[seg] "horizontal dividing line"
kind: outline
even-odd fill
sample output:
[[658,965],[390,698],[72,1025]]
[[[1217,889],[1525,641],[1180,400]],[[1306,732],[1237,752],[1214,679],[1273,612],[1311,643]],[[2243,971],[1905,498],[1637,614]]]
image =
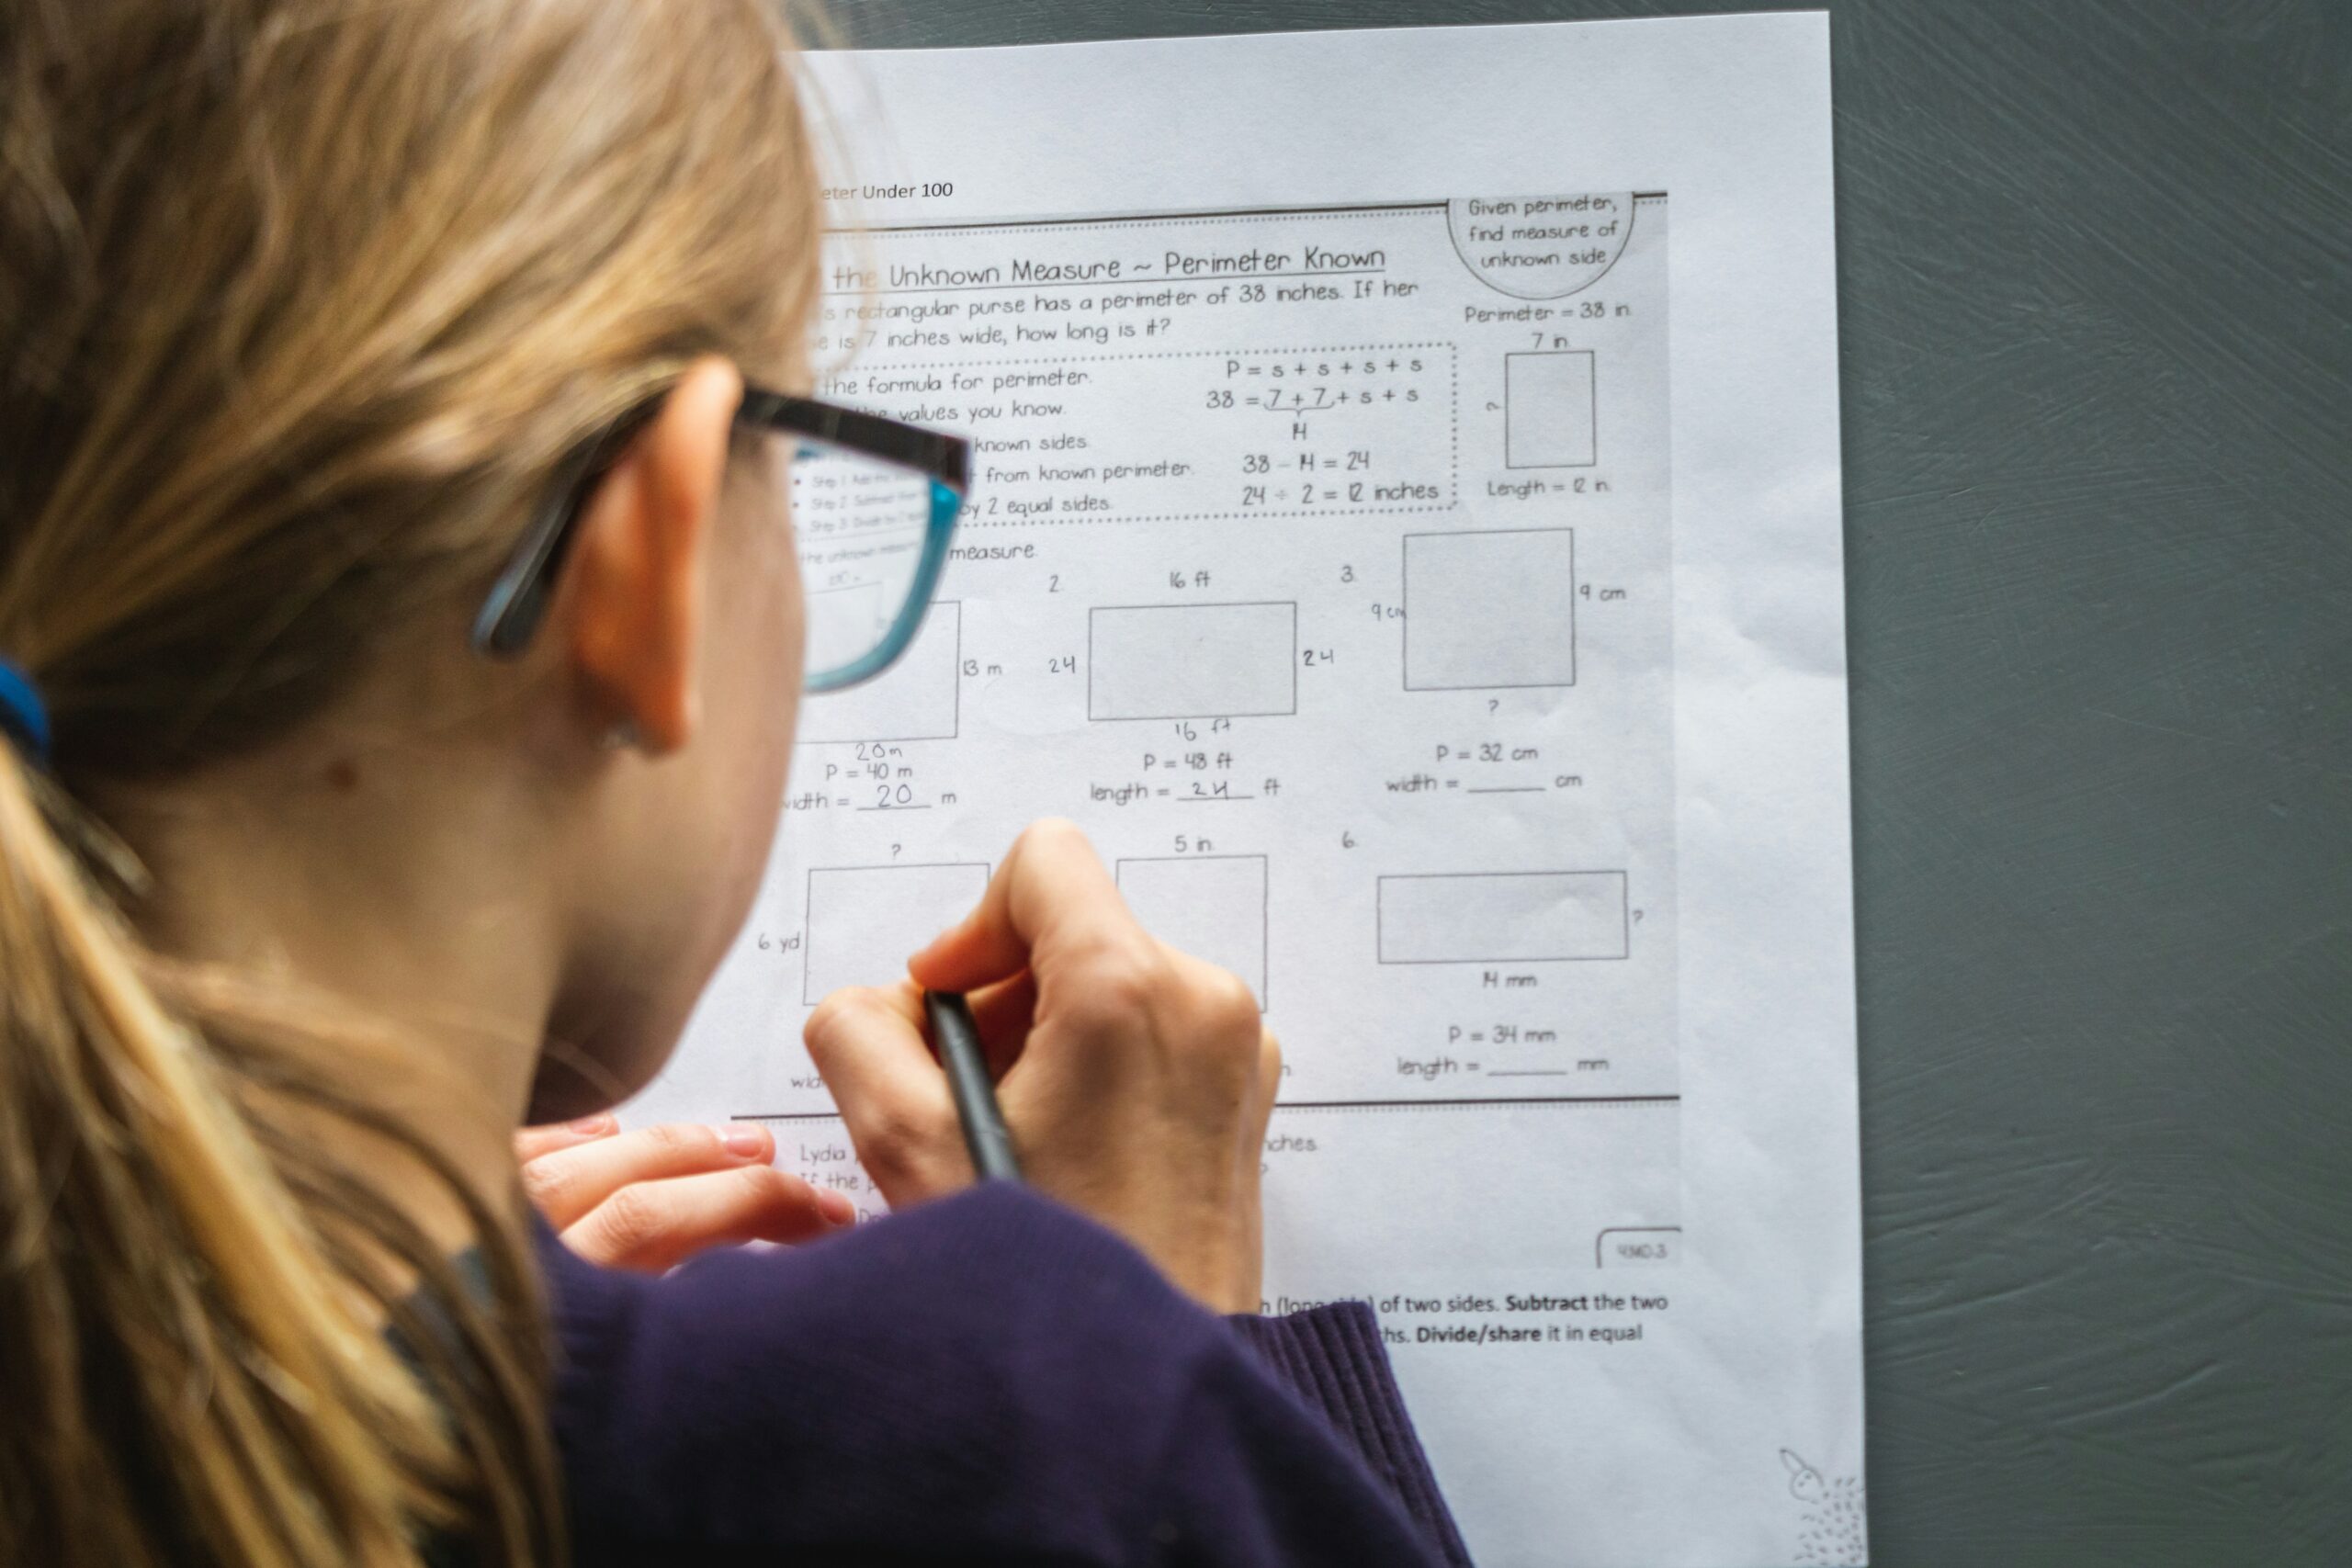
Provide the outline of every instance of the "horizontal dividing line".
[[[1213,209],[1153,213],[1114,213],[956,222],[826,225],[828,234],[949,232],[970,232],[1009,229],[1147,227],[1283,218],[1328,219],[1364,216],[1445,212],[1451,203],[1447,199]],[[1660,190],[1630,192],[1634,201],[1666,199],[1669,192]],[[1525,196],[1500,199],[1527,200]]]
[[[1009,359],[985,358],[976,362],[991,368],[1040,365],[1087,365],[1105,362],[1167,359],[1192,357],[1238,358],[1247,355],[1272,357],[1389,351],[1416,348],[1442,348],[1453,353],[1457,346],[1452,340],[1408,340],[1383,343],[1299,347],[1250,347],[1191,350],[1147,350],[1108,354],[1071,354]],[[870,367],[873,373],[944,369],[968,369],[976,361],[965,359],[950,361],[882,362]],[[1492,532],[1562,532],[1561,528],[1529,528]],[[1435,535],[1425,536],[1448,537],[1452,535]]]
[[1443,200],[1275,208],[1251,208],[1183,212],[1095,215],[954,223],[910,223],[828,227],[827,232],[841,234],[899,232],[971,232],[988,230],[1062,227],[1163,226],[1180,223],[1289,217],[1327,217],[1444,210],[1449,203]]
[[1169,284],[1204,285],[1218,282],[1247,282],[1266,279],[1340,277],[1386,275],[1385,267],[1339,270],[1211,274],[1204,276],[1155,275],[1151,276],[1012,282],[996,284],[920,286],[866,290],[830,289],[823,292],[826,298],[871,298],[879,296],[1115,285],[1135,288]]
[[1679,1093],[1653,1095],[1527,1096],[1466,1097],[1431,1099],[1298,1101],[1278,1101],[1274,1111],[1414,1110],[1600,1104],[1627,1105],[1654,1104],[1679,1104]]
[[[1680,1094],[1656,1095],[1508,1096],[1403,1100],[1325,1100],[1277,1102],[1273,1111],[1373,1111],[1455,1110],[1594,1105],[1630,1106],[1680,1103]],[[782,1113],[742,1113],[729,1119],[750,1122],[807,1122],[842,1121],[838,1111]]]
[[[1188,521],[1251,520],[1265,518],[1346,517],[1385,513],[1412,513],[1456,511],[1458,500],[1438,504],[1417,506],[1368,506],[1337,502],[1326,507],[1287,508],[1186,513],[1155,513],[1124,516],[1077,516],[989,520],[976,518],[959,519],[959,525],[976,528],[1022,527],[1042,525],[1134,524]],[[1484,690],[1507,688],[1483,687],[1408,688],[1439,690]]]

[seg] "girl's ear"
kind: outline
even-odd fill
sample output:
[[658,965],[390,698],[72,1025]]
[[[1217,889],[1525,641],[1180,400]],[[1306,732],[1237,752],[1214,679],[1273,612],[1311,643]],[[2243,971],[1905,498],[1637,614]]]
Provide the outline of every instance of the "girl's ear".
[[564,609],[570,660],[590,694],[599,729],[627,724],[648,753],[662,755],[685,746],[697,725],[696,673],[711,525],[723,487],[733,422],[743,394],[742,377],[731,363],[713,355],[691,364],[657,414],[639,434],[584,504],[567,576]]

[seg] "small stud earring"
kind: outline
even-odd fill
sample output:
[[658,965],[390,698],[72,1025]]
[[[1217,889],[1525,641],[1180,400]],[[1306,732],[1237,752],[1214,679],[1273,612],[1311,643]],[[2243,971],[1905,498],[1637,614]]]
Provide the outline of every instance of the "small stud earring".
[[624,718],[615,723],[605,731],[600,739],[601,747],[607,751],[616,751],[635,749],[640,744],[641,735],[634,719]]

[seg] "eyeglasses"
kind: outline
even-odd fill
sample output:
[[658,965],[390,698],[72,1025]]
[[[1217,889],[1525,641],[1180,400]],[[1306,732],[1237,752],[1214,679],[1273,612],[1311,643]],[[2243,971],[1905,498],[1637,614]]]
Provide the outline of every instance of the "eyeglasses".
[[[751,388],[736,417],[737,425],[800,438],[791,471],[793,519],[808,610],[807,691],[837,691],[881,673],[905,651],[920,627],[947,556],[947,546],[969,484],[970,444],[962,437],[823,401]],[[588,495],[662,405],[657,397],[571,453],[477,614],[470,637],[476,650],[503,659],[519,655],[537,630]]]

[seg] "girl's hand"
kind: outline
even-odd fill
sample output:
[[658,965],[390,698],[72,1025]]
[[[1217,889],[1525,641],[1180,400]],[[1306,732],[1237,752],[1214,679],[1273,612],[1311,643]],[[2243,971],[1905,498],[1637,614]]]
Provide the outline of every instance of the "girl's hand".
[[804,1037],[844,1117],[863,1164],[893,1207],[959,1189],[974,1179],[944,1077],[922,1035],[921,987],[966,991],[1000,1080],[1000,1097],[1027,1180],[1125,1234],[1186,1292],[1219,1312],[1256,1311],[1261,1302],[1261,1151],[1280,1075],[1279,1051],[1247,986],[1233,975],[1158,943],[1126,910],[1112,877],[1075,826],[1048,820],[1025,830],[1004,859],[975,911],[910,961],[910,980],[887,989],[848,988],[827,997],[808,1021]]
[[848,1223],[855,1213],[848,1198],[774,1168],[774,1139],[764,1127],[663,1124],[624,1133],[608,1113],[562,1124],[523,1129],[514,1140],[526,1192],[567,1246],[594,1263],[662,1273],[698,1251],[755,1240],[795,1242]]

